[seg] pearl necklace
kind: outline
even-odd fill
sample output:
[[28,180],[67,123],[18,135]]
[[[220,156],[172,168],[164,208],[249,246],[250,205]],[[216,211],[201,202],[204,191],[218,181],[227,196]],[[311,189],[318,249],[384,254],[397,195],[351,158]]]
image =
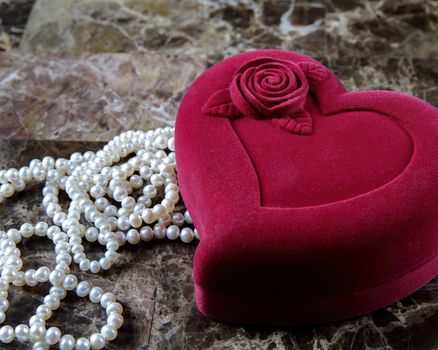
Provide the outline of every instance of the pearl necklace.
[[[38,306],[28,325],[21,324],[14,328],[6,324],[0,328],[0,342],[9,343],[16,339],[22,342],[31,342],[34,349],[46,349],[57,343],[61,350],[75,349],[79,350],[102,349],[107,341],[115,340],[117,331],[123,324],[123,306],[116,301],[115,295],[85,281],[80,281],[69,269],[73,261],[79,265],[80,270],[94,273],[110,269],[117,258],[117,250],[127,242],[133,244],[167,237],[172,240],[180,239],[187,244],[199,237],[193,228],[189,213],[181,206],[177,206],[179,199],[179,188],[175,171],[174,128],[168,127],[148,131],[129,131],[117,136],[97,152],[73,153],[69,159],[45,157],[41,160],[33,159],[30,164],[19,169],[0,170],[0,204],[17,192],[24,190],[29,183],[44,183],[42,204],[53,225],[46,222],[25,223],[18,229],[11,228],[6,232],[0,230],[0,324],[5,322],[8,305],[8,290],[11,284],[19,287],[26,285],[32,287],[47,281],[52,285],[42,304]],[[106,310],[107,321],[100,331],[87,338],[76,339],[70,334],[62,335],[61,330],[56,327],[45,328],[45,324],[69,291],[75,291],[78,297],[88,297],[92,303],[99,303]],[[56,267],[52,270],[45,266],[24,271],[20,251],[17,246],[23,238],[28,240],[34,235],[47,238],[54,243],[56,255]],[[97,242],[106,248],[104,257],[96,261],[87,257],[82,242],[84,238],[90,242]],[[63,211],[59,203],[59,190],[65,191],[70,200],[67,212]]]

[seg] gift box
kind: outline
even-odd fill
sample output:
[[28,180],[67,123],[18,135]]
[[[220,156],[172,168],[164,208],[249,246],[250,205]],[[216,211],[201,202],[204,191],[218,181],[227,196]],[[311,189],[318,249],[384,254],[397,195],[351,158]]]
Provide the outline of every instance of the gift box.
[[387,91],[348,92],[332,72],[314,59],[294,52],[275,50],[260,50],[241,54],[225,59],[206,71],[189,88],[180,106],[176,122],[175,138],[178,175],[181,193],[201,238],[193,260],[197,309],[209,317],[230,322],[272,325],[314,324],[348,318],[386,306],[410,294],[433,278],[438,271],[438,111],[424,101],[402,93]]

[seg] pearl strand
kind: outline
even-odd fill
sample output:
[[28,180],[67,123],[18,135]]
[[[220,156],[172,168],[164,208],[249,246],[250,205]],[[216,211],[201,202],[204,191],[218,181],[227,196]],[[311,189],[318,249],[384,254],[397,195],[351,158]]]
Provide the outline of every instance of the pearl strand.
[[[44,183],[42,204],[53,225],[46,222],[24,223],[17,229],[12,228],[5,232],[0,230],[0,324],[4,323],[8,306],[8,291],[11,284],[20,287],[25,285],[33,287],[40,283],[49,282],[52,287],[27,324],[21,324],[14,328],[6,324],[0,328],[0,342],[9,343],[16,339],[21,342],[31,341],[34,349],[47,349],[57,343],[60,350],[77,349],[102,349],[107,341],[117,338],[117,331],[123,324],[123,307],[116,299],[115,295],[85,281],[80,281],[70,270],[71,263],[76,263],[82,271],[97,273],[102,270],[108,270],[116,262],[119,248],[128,242],[132,244],[166,238],[189,243],[199,238],[196,229],[192,229],[192,221],[188,211],[181,212],[178,182],[175,170],[174,128],[168,127],[148,131],[128,131],[117,136],[97,152],[73,153],[69,159],[45,157],[41,160],[33,159],[28,166],[17,169],[0,170],[0,203],[14,194],[25,189],[28,184],[36,182]],[[46,328],[46,323],[69,291],[74,291],[78,297],[88,297],[91,303],[99,303],[106,310],[107,321],[100,331],[87,338],[76,339],[67,333],[63,335],[57,327]],[[18,244],[24,239],[30,239],[33,235],[48,238],[55,245],[56,265],[52,270],[45,266],[24,271]],[[103,245],[106,249],[104,256],[98,260],[92,260],[84,253],[83,239]],[[59,191],[65,191],[71,201],[65,213],[59,203]]]

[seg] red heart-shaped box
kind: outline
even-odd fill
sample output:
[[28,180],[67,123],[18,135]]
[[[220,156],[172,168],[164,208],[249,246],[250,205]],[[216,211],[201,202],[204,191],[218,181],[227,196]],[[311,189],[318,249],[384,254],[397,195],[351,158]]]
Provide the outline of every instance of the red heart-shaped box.
[[401,93],[384,91],[347,92],[336,76],[321,64],[305,55],[279,50],[263,50],[239,54],[217,64],[200,76],[188,90],[180,106],[176,123],[176,154],[181,193],[200,236],[194,260],[195,293],[198,310],[212,318],[241,323],[280,325],[319,323],[347,318],[382,307],[410,294],[433,278],[438,270],[438,111],[424,101]]

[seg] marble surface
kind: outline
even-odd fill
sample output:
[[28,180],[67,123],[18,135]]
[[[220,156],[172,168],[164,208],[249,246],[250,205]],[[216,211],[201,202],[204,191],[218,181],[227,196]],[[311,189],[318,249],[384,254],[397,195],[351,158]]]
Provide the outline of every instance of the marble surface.
[[[19,31],[11,38],[8,53],[0,53],[0,168],[23,165],[31,159],[45,155],[65,156],[75,151],[98,148],[113,136],[126,129],[146,129],[172,124],[180,101],[190,82],[212,64],[231,54],[255,48],[281,48],[301,51],[320,60],[333,70],[350,90],[387,89],[406,92],[424,99],[438,108],[438,0],[318,0],[310,1],[262,0],[258,1],[242,0],[36,0],[26,25],[31,0],[0,0],[0,33],[16,26],[26,27],[23,34]],[[191,265],[196,246],[173,242],[156,242],[125,249],[111,272],[97,275],[82,274],[96,284],[113,290],[126,309],[127,324],[120,330],[120,338],[108,346],[112,349],[397,349],[423,350],[438,349],[438,277],[410,296],[388,307],[354,319],[320,326],[283,329],[235,326],[213,321],[201,315],[195,308]],[[75,335],[89,334],[102,324],[103,310],[88,301],[70,296],[48,324],[58,326]],[[0,229],[21,224],[25,219],[34,222],[45,218],[39,203],[41,196],[37,187],[15,197],[0,207]],[[32,289],[15,288],[10,301],[15,310],[7,318],[13,324],[23,321],[23,316],[37,306],[48,286]],[[33,238],[23,243],[25,267],[36,267],[54,257],[49,243]],[[7,346],[0,344],[1,349],[26,349],[22,344],[13,343]],[[86,249],[102,254],[93,244]]]
[[1,121],[0,138],[26,139],[104,141],[127,129],[148,129],[172,124],[180,101],[187,86],[204,68],[203,63],[190,56],[180,56],[153,54],[129,54],[59,55],[55,56],[14,53],[0,56],[0,115]]
[[28,52],[120,52],[133,51],[148,52],[152,51],[195,54],[200,57],[209,56],[213,59],[251,48],[276,47],[293,50],[299,50],[314,56],[346,57],[352,55],[356,57],[410,57],[435,58],[438,52],[437,0],[383,0],[379,1],[353,0],[261,0],[257,1],[241,0],[167,0],[37,0],[21,43],[21,50]]
[[[14,52],[9,54],[3,53],[0,57],[0,138],[13,139],[106,141],[122,131],[133,128],[146,129],[173,124],[180,101],[188,85],[209,66],[209,62],[188,54],[169,55],[159,53],[67,54],[25,54]],[[383,58],[378,60],[353,57],[337,58],[316,56],[335,72],[349,90],[386,89],[405,92],[422,98],[438,107],[438,59]]]
[[35,0],[0,0],[0,51],[10,51],[18,47],[23,34],[32,7]]

